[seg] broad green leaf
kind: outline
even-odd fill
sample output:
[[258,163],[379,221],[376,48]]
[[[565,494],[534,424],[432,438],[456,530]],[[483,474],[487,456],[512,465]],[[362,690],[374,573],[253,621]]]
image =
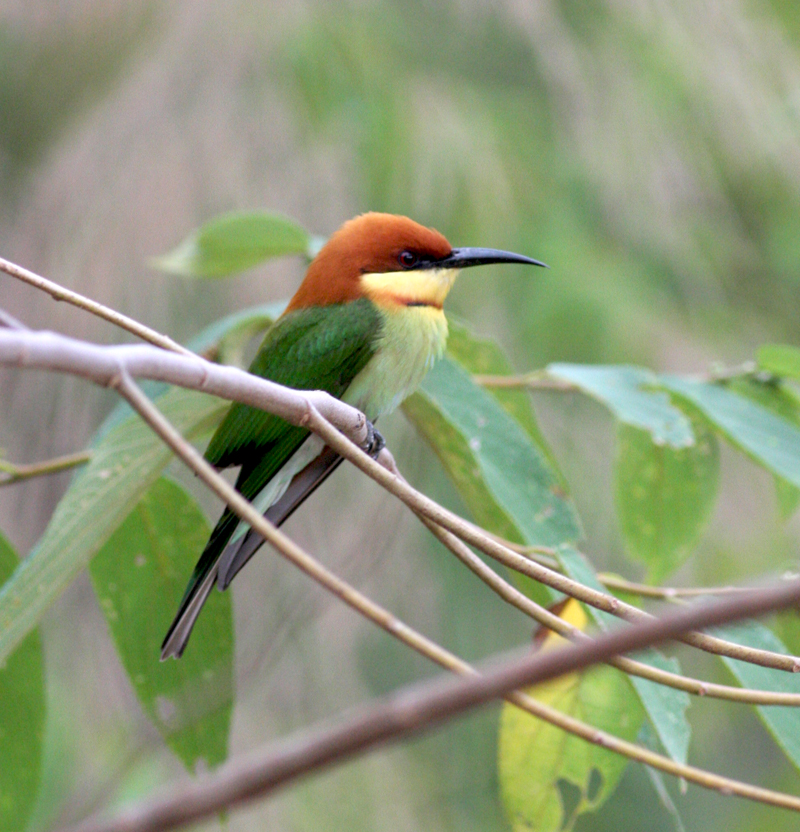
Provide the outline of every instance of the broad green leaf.
[[[513,374],[513,369],[507,357],[498,344],[493,341],[476,336],[465,323],[448,315],[448,330],[447,355],[470,374],[491,375],[499,376]],[[560,484],[566,490],[567,484],[555,458],[537,423],[528,392],[521,388],[485,387],[487,391],[492,394],[507,412],[516,419],[529,434],[538,448],[545,456],[553,472],[558,476]]]
[[[172,453],[138,416],[131,416],[105,433],[93,449],[91,461],[78,472],[56,509],[41,539],[0,590],[0,661],[4,660],[21,640],[38,622],[44,612],[87,564],[131,510],[172,458]],[[226,403],[213,397],[175,387],[158,399],[158,408],[178,431],[189,439],[203,432],[223,414]]]
[[800,348],[794,346],[779,344],[767,344],[762,346],[757,350],[756,357],[759,368],[776,376],[789,378],[800,381]]
[[722,386],[671,376],[660,376],[659,383],[677,395],[686,399],[698,408],[707,419],[723,433],[728,440],[769,471],[780,476],[793,485],[800,486],[800,430],[762,406]]
[[[800,428],[800,402],[795,392],[778,380],[763,381],[752,377],[734,378],[727,383],[727,388],[747,398],[770,411],[777,416]],[[783,519],[788,521],[800,502],[800,489],[779,475],[774,476],[779,515]]]
[[262,212],[233,212],[216,217],[194,231],[172,251],[151,260],[151,265],[163,271],[186,276],[203,277],[222,277],[245,271],[270,258],[291,254],[308,254],[312,241],[309,233],[293,220],[281,215]]
[[213,351],[214,360],[227,364],[242,364],[236,359],[249,339],[267,329],[283,311],[288,303],[284,299],[271,303],[247,308],[226,316],[212,323],[190,341],[188,348],[202,355]]
[[[510,704],[504,704],[501,713],[498,747],[498,772],[503,803],[513,829],[519,832],[554,832],[571,829],[580,814],[597,809],[613,792],[628,762],[624,757],[573,736]],[[608,667],[598,666],[583,674],[570,674],[527,690],[529,695],[546,705],[620,738],[632,740],[638,735],[644,715],[624,675]],[[546,639],[544,649],[563,640],[551,635]],[[565,789],[565,784],[577,792],[577,798]],[[565,802],[565,794],[573,799]]]
[[[448,328],[447,355],[470,374],[493,375],[510,375],[513,371],[509,361],[497,343],[488,339],[479,337],[472,332],[467,324],[448,315]],[[523,388],[488,387],[484,388],[497,399],[508,413],[520,423],[543,451],[547,452],[547,445],[535,419],[528,394]]]
[[[757,706],[756,710],[770,733],[796,768],[800,769],[800,709],[782,706]],[[763,667],[722,656],[723,661],[743,687],[751,689],[761,689],[779,692],[800,693],[800,675]],[[785,654],[789,653],[786,647],[772,631],[758,622],[750,622],[715,629],[714,634],[724,639],[750,647]]]
[[[468,375],[452,361],[445,358],[429,373],[418,392],[404,402],[403,410],[431,445],[477,523],[494,533],[516,542],[551,546],[578,538],[580,534],[579,522],[573,508],[543,456],[518,423],[498,403],[494,397],[473,383]],[[525,589],[536,593],[537,600],[548,601],[553,595],[531,582]]]
[[664,392],[644,389],[658,384],[658,378],[649,371],[631,366],[596,366],[561,364],[552,364],[547,367],[547,373],[554,378],[571,383],[606,406],[620,422],[649,432],[656,444],[667,444],[677,449],[693,445],[694,439],[689,418],[673,405]]
[[167,743],[191,771],[219,765],[226,757],[232,705],[233,631],[230,593],[212,592],[196,624],[190,643],[181,661],[159,662],[160,644],[179,605],[190,573],[211,532],[196,502],[179,486],[163,478],[155,481],[93,559],[89,567],[95,590],[122,662],[143,707]]
[[646,564],[650,582],[657,583],[680,566],[690,554],[715,503],[719,482],[719,449],[714,435],[702,421],[697,420],[692,425],[696,443],[688,447],[678,448],[653,442],[651,433],[620,423],[617,436],[617,455],[615,469],[615,500],[620,524],[629,554]]
[[[686,692],[663,686],[637,676],[629,676],[630,681],[639,698],[661,744],[672,759],[683,763],[687,760],[691,729],[685,714],[690,704],[690,697]],[[592,567],[582,555],[569,547],[560,547],[559,559],[565,574],[577,581],[598,591],[606,591],[598,580]],[[681,672],[678,661],[673,658],[667,658],[653,648],[635,654],[636,660],[648,665],[677,674]],[[620,621],[610,614],[587,606],[594,621],[603,629],[621,626]]]
[[[38,630],[31,630],[0,668],[0,775],[0,830],[21,830],[25,828],[38,794],[41,771],[46,705],[43,651]],[[18,565],[18,558],[8,541],[0,533],[0,580],[6,580]]]

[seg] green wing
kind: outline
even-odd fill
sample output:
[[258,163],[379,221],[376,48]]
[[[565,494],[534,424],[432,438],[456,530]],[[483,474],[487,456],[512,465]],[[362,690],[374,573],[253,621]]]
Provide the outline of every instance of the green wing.
[[[297,389],[323,390],[338,398],[342,396],[351,382],[372,357],[375,342],[381,326],[381,316],[370,301],[364,299],[346,304],[297,310],[282,317],[270,328],[250,368],[251,373]],[[308,434],[305,429],[293,427],[280,418],[243,404],[235,402],[213,436],[205,454],[208,461],[220,468],[243,464],[252,470],[254,463],[262,463],[262,485],[276,472]],[[278,452],[273,471],[263,470],[265,459],[273,449]],[[288,441],[293,433],[298,443]]]
[[[339,399],[373,355],[382,320],[372,303],[364,299],[346,304],[297,310],[282,317],[270,328],[250,368],[251,373],[293,388],[325,391]],[[276,416],[240,403],[234,403],[213,436],[205,454],[207,461],[220,468],[241,465],[236,487],[247,499],[253,499],[300,446],[309,434],[307,429],[293,426]],[[162,657],[182,653],[199,609],[193,600],[221,555],[238,523],[238,517],[226,508],[215,527],[190,579],[179,609],[162,646]],[[202,604],[205,595],[196,599]]]

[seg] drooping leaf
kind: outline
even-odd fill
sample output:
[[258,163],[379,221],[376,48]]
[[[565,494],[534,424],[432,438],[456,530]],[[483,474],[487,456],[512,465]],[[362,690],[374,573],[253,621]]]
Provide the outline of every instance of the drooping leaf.
[[[800,709],[783,706],[757,706],[756,710],[767,729],[795,767],[800,770]],[[800,694],[800,675],[760,666],[722,656],[724,663],[743,687],[748,688]],[[785,654],[789,653],[785,645],[770,629],[755,621],[715,629],[714,634],[724,639],[753,648]]]
[[631,366],[595,366],[564,364],[552,364],[547,367],[548,375],[574,385],[606,406],[620,422],[649,432],[656,444],[667,444],[676,448],[688,447],[693,444],[694,439],[689,418],[671,403],[668,396],[664,392],[645,389],[659,383],[657,377],[649,371]]
[[[418,392],[404,402],[403,410],[431,445],[477,523],[494,533],[519,543],[551,546],[577,539],[580,534],[579,522],[571,502],[564,494],[558,481],[543,456],[516,420],[509,416],[493,396],[473,383],[469,376],[451,360],[445,358],[429,373]],[[530,581],[530,591],[536,593],[537,600],[550,601],[552,594]]]
[[291,254],[308,254],[312,243],[310,234],[296,222],[282,215],[260,212],[232,212],[214,218],[194,231],[172,251],[151,260],[151,265],[163,271],[191,277],[224,277],[247,270],[270,258]]
[[656,584],[680,566],[691,552],[715,503],[719,484],[719,449],[713,433],[699,419],[691,423],[696,442],[691,446],[680,448],[654,443],[649,432],[622,424],[618,428],[615,473],[615,500],[621,529],[630,555],[644,562],[648,569],[648,579]]
[[[448,315],[448,328],[447,355],[469,373],[477,375],[511,375],[513,370],[508,359],[497,343],[491,340],[479,337],[470,330],[467,324]],[[503,407],[530,435],[536,445],[547,457],[553,470],[557,472],[557,465],[548,445],[535,419],[529,395],[524,389],[518,388],[489,387],[484,388],[493,395]]]
[[199,617],[190,644],[180,661],[159,662],[160,644],[179,605],[189,576],[211,530],[197,504],[182,488],[163,478],[155,481],[93,559],[89,567],[95,590],[118,651],[141,705],[168,744],[191,771],[216,766],[226,758],[232,706],[233,646],[231,593],[212,592]]
[[[682,763],[686,762],[691,735],[691,729],[685,714],[690,702],[690,697],[686,692],[658,684],[636,676],[629,676],[630,680],[661,744],[672,759]],[[559,560],[566,575],[598,591],[606,591],[598,580],[592,567],[580,553],[569,547],[560,547]],[[652,648],[633,655],[637,661],[670,672],[680,674],[680,666],[676,659],[667,657]],[[591,607],[587,607],[594,621],[604,629],[621,626],[620,621],[610,614]]]
[[[510,704],[503,704],[498,744],[498,770],[502,799],[513,829],[522,832],[554,832],[571,829],[580,814],[597,809],[613,792],[628,762],[625,758],[576,737]],[[609,667],[598,666],[583,674],[570,674],[526,690],[528,694],[546,705],[623,739],[634,740],[644,717],[634,693],[622,674]],[[582,630],[586,617],[577,602],[569,601],[563,615]],[[552,634],[545,641],[543,650],[564,640]]]
[[757,350],[756,357],[759,368],[776,376],[790,378],[796,381],[800,381],[800,347],[782,344],[764,344]]
[[244,309],[226,316],[212,323],[190,341],[187,347],[200,354],[213,353],[213,359],[219,363],[243,366],[242,355],[243,349],[251,338],[266,330],[285,309],[287,301],[282,300],[271,303]]
[[[728,389],[762,406],[780,418],[784,419],[800,429],[800,401],[796,393],[779,380],[775,379],[766,382],[754,377],[743,377],[730,380],[727,384]],[[787,520],[794,512],[800,502],[800,489],[779,475],[774,475],[779,514],[782,519]]]
[[[0,767],[0,830],[24,830],[36,800],[40,782],[46,708],[46,699],[42,645],[38,630],[31,630],[0,668]],[[7,579],[18,565],[18,558],[9,542],[0,533],[0,581]]]
[[[172,453],[144,422],[132,415],[105,433],[93,448],[91,461],[76,474],[68,490],[58,505],[41,539],[0,590],[0,661],[5,659],[26,634],[37,624],[44,612],[85,566],[129,513],[149,486],[154,482],[172,457]],[[221,417],[227,404],[223,400],[175,387],[158,399],[158,407],[176,429],[189,439],[202,432]]]
[[661,376],[659,381],[665,388],[689,401],[733,444],[770,472],[783,478],[793,485],[800,487],[800,430],[789,422],[742,395],[719,385],[672,376]]

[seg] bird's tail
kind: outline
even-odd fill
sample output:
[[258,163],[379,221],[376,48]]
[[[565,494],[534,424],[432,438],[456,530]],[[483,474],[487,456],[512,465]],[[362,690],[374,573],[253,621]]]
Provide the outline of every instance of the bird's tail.
[[209,594],[216,582],[220,557],[225,549],[240,519],[228,509],[222,515],[211,535],[207,544],[193,572],[177,613],[166,635],[161,647],[161,661],[171,657],[180,658],[185,648],[195,622]]

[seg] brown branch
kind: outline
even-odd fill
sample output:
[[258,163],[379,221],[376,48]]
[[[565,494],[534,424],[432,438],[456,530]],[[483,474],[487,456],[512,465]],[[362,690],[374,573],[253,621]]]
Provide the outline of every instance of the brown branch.
[[[413,511],[451,532],[470,545],[506,566],[569,596],[632,623],[645,621],[653,618],[650,614],[611,595],[595,590],[512,551],[482,529],[453,513],[410,486],[401,478],[373,460],[312,411],[307,426],[324,439],[327,444],[403,502]],[[689,645],[713,654],[730,657],[762,666],[792,672],[800,671],[800,658],[747,647],[702,633],[687,633],[679,639]]]
[[[439,679],[412,687],[361,708],[332,724],[319,725],[298,736],[247,755],[160,797],[107,818],[91,818],[68,832],[163,832],[262,797],[292,780],[390,741],[395,741],[432,727],[467,710],[507,695],[523,707],[532,703],[538,715],[555,721],[566,730],[575,729],[575,721],[514,690],[577,671],[620,654],[661,643],[694,629],[751,617],[799,603],[800,580],[707,604],[672,610],[662,617],[617,630],[577,644],[493,663],[481,675],[472,670],[464,679]],[[587,726],[582,726],[590,732],[584,739],[614,751],[634,751],[638,760],[727,794],[734,794],[800,812],[800,798],[734,781],[681,764]]]
[[56,301],[64,301],[106,320],[148,342],[163,349],[187,355],[193,355],[190,351],[170,338],[150,328],[127,316],[45,278],[6,259],[0,257],[0,270],[11,276],[47,293]]

